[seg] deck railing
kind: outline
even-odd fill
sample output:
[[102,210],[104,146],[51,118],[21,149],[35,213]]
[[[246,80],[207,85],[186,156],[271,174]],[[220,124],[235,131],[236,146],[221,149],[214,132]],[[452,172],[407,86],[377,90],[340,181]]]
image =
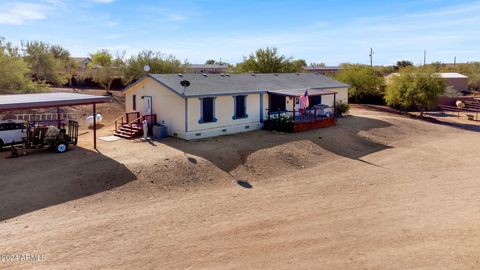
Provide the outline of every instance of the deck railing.
[[267,109],[268,113],[268,120],[279,119],[287,119],[293,122],[313,122],[318,120],[322,120],[335,117],[335,112],[334,107],[330,106],[322,106],[316,108],[300,110],[289,110],[271,111]]
[[136,119],[140,117],[140,112],[129,112],[131,113],[126,113],[117,118],[113,121],[115,125],[115,131],[117,132],[119,128],[126,124],[127,124]]
[[[320,106],[315,108],[302,110],[292,110],[272,111],[268,110],[268,117],[264,124],[265,129],[287,132],[295,132],[300,129],[312,129],[316,127],[322,127],[331,125],[335,123],[335,111],[334,107],[328,106]],[[308,126],[308,128],[299,128],[303,126]],[[325,124],[327,121],[329,124]]]

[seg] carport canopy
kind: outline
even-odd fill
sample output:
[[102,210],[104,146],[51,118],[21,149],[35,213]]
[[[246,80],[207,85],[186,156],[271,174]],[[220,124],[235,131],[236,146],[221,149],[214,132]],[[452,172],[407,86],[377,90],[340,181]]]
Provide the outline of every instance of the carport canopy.
[[93,124],[94,146],[96,150],[96,104],[102,103],[106,103],[110,101],[110,97],[106,96],[101,96],[73,93],[55,92],[53,93],[18,94],[8,95],[0,95],[0,112],[5,111],[21,110],[43,108],[55,108],[80,105],[93,105]]

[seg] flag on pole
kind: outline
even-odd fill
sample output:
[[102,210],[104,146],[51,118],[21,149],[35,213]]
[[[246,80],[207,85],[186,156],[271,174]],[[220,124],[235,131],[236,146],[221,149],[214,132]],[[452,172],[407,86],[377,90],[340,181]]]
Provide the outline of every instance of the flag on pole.
[[304,91],[306,92],[301,96],[299,97],[299,101],[300,109],[307,109],[309,106],[309,100],[308,91]]

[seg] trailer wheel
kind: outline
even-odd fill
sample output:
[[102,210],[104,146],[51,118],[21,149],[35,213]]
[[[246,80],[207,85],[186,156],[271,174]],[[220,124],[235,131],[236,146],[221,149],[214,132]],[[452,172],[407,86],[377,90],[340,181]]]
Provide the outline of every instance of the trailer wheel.
[[64,153],[68,151],[68,143],[64,141],[58,141],[60,142],[56,142],[54,148],[55,152],[60,153]]
[[0,139],[0,152],[2,152],[4,147],[4,143],[2,139]]

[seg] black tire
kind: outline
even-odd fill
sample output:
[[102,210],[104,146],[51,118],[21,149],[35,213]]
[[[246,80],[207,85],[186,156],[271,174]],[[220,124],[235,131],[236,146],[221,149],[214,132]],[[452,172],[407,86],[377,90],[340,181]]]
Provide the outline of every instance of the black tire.
[[67,142],[63,141],[59,141],[55,143],[54,148],[55,152],[58,153],[64,153],[68,151],[68,146],[69,146]]
[[3,140],[0,139],[0,152],[3,152],[4,144]]

